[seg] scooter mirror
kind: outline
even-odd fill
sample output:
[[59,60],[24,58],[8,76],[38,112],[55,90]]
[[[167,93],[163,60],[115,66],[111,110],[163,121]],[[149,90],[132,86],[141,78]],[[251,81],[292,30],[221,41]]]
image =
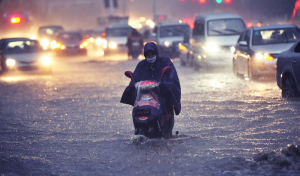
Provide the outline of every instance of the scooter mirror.
[[166,74],[171,72],[172,68],[169,66],[165,66],[167,67],[164,67],[162,71],[161,79],[162,81],[163,76]]
[[125,73],[125,77],[126,76],[129,78],[131,78],[131,81],[134,82],[133,73],[130,71],[126,71]]

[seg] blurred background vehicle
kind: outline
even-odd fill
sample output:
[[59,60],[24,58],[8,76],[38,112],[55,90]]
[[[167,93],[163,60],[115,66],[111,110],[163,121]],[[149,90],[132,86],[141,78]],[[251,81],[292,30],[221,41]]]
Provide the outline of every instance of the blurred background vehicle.
[[275,78],[276,66],[277,58],[279,53],[288,49],[298,40],[300,39],[300,31],[298,27],[294,25],[269,25],[271,26],[253,27],[248,29],[241,34],[235,46],[235,50],[233,54],[233,68],[234,74],[238,76],[240,75],[244,76],[247,75],[249,79],[253,80],[257,79],[261,76],[271,76]]
[[102,47],[102,43],[103,39],[102,35],[104,32],[104,30],[94,29],[86,29],[88,30],[84,30],[83,29],[82,34],[86,40],[86,42],[87,40],[89,44],[88,46],[88,50],[94,51],[98,51],[103,49]]
[[191,28],[190,27],[187,23],[174,22],[171,22],[167,23],[162,23],[157,25],[153,30],[151,34],[150,40],[156,42],[158,47],[159,53],[161,55],[167,56],[167,57],[171,58],[175,58],[179,57],[180,53],[178,49],[178,45],[179,43],[183,43],[189,36],[191,32]]
[[190,42],[192,55],[191,53],[189,60],[194,63],[193,64],[196,71],[201,67],[206,67],[210,66],[214,67],[227,65],[231,65],[231,61],[232,57],[231,47],[235,45],[237,40],[239,36],[246,28],[245,23],[241,16],[237,14],[229,13],[206,13],[204,14],[198,14],[195,19],[195,23],[194,28],[192,32],[192,37]]
[[62,26],[58,25],[48,25],[46,26],[40,26],[38,30],[38,38],[44,50],[56,49],[56,43],[55,39],[58,33],[64,31],[64,28]]
[[87,51],[88,43],[81,33],[80,32],[72,31],[59,32],[56,38],[56,50],[55,48],[56,53],[58,56],[63,55],[87,55]]
[[6,38],[0,40],[0,49],[1,71],[4,72],[35,72],[52,73],[52,67],[51,58],[43,50],[40,44],[37,40],[32,40],[28,38]]
[[102,41],[103,43],[102,44],[105,56],[106,55],[112,53],[127,53],[128,51],[128,49],[126,45],[128,36],[132,31],[133,28],[129,25],[125,24],[116,24],[112,25],[109,25],[109,26],[105,28],[105,32],[103,35],[104,40]]
[[8,11],[1,15],[0,20],[1,27],[0,31],[2,32],[2,37],[21,36],[27,36],[29,37],[32,33],[32,28],[33,26],[32,19],[28,11]]
[[133,59],[137,59],[139,55],[143,54],[143,50],[144,46],[143,36],[135,29],[133,28],[131,33],[129,35],[127,39],[126,45],[128,48],[128,57],[131,57]]
[[282,90],[282,97],[285,98],[291,98],[296,97],[300,95],[300,40],[298,40],[292,47],[285,51],[280,53],[277,60],[276,67],[276,78],[278,87]]

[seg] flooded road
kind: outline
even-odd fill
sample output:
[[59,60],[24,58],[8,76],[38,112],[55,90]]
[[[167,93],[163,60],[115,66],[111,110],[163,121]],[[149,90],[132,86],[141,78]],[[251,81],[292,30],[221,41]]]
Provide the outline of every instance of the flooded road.
[[274,79],[261,79],[255,82],[236,78],[233,74],[231,68],[218,69],[211,71],[195,71],[191,68],[180,66],[179,60],[173,60],[181,82],[182,94],[182,112],[176,117],[173,132],[179,131],[179,135],[171,139],[145,139],[141,136],[134,136],[134,130],[131,118],[132,107],[120,103],[120,98],[129,81],[124,75],[125,70],[134,70],[139,60],[127,60],[126,56],[121,55],[105,57],[91,55],[87,57],[81,56],[55,59],[52,75],[1,75],[0,83],[0,175],[133,175],[223,175],[227,176],[244,175],[300,175],[300,149],[297,145],[300,140],[299,132],[300,116],[300,101],[296,99],[288,101],[281,98],[281,92]]

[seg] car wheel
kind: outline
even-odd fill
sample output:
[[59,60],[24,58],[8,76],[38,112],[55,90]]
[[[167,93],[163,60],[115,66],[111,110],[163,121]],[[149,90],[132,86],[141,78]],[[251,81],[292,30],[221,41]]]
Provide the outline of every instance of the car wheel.
[[287,75],[283,77],[282,84],[282,98],[286,98],[288,99],[298,96],[298,94],[296,86],[294,79],[289,75]]
[[248,67],[247,65],[248,72],[248,76],[249,80],[257,80],[258,78],[258,77],[255,73],[254,75],[253,68],[253,67],[250,61],[248,61]]

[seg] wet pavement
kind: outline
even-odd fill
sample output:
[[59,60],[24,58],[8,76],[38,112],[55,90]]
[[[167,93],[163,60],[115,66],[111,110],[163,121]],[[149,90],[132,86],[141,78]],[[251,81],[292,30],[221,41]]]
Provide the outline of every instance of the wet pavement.
[[281,92],[276,83],[275,79],[261,79],[256,82],[234,77],[230,66],[220,69],[195,71],[189,67],[181,67],[178,59],[173,60],[181,82],[182,94],[182,112],[176,117],[173,132],[180,131],[178,135],[171,139],[147,139],[141,136],[134,136],[134,131],[131,116],[132,107],[119,103],[122,93],[130,80],[124,76],[124,71],[129,70],[133,71],[139,60],[129,60],[123,55],[114,55],[106,57],[94,54],[87,57],[79,56],[60,58],[54,58],[53,75],[28,74],[24,75],[0,75],[0,175],[210,175],[283,175],[300,175],[300,151],[297,145],[299,143],[300,103],[299,99],[287,100],[281,98]]

